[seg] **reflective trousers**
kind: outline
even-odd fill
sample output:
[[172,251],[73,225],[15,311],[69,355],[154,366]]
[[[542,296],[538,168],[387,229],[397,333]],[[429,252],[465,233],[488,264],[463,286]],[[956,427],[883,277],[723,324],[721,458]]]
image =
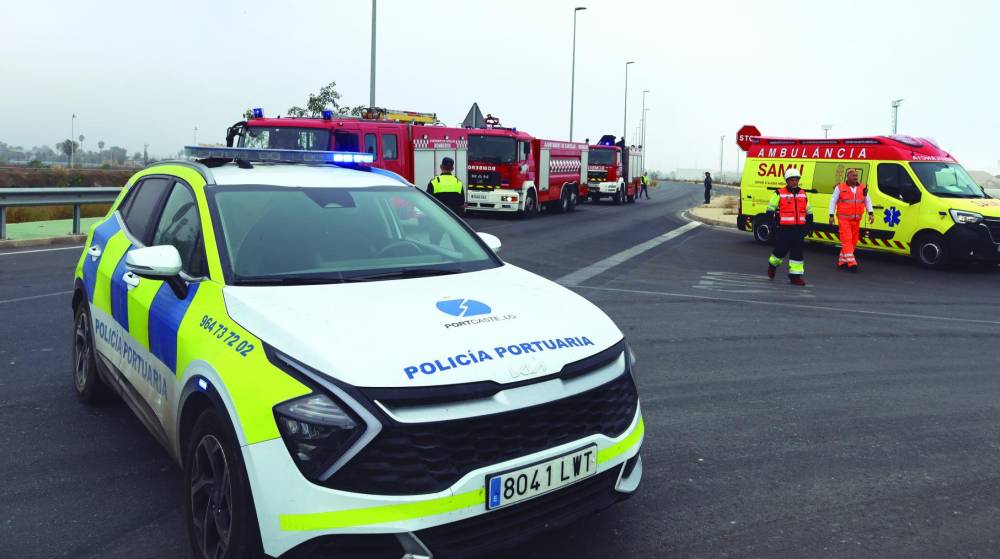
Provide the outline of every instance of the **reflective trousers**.
[[789,276],[800,276],[804,274],[804,247],[807,230],[806,226],[781,226],[775,231],[775,248],[769,259],[769,264],[777,268],[783,262],[784,258],[790,251],[789,264]]
[[857,266],[857,261],[855,255],[855,249],[860,240],[860,218],[847,218],[838,216],[839,232],[839,236],[841,243],[841,249],[838,262],[838,265],[845,265],[849,267],[853,267]]

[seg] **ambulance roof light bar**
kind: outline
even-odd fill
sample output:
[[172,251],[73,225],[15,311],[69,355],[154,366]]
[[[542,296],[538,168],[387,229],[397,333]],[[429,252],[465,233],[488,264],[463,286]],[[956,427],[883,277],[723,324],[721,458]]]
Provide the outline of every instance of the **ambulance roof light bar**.
[[185,150],[189,157],[196,159],[229,160],[251,162],[322,164],[333,164],[347,166],[366,166],[374,163],[374,154],[359,152],[335,151],[317,151],[274,149],[218,147],[185,146]]

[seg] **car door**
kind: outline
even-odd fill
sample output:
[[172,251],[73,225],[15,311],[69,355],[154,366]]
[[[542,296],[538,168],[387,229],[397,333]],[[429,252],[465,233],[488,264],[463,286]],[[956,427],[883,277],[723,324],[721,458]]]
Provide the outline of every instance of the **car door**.
[[195,294],[199,281],[207,276],[207,272],[201,225],[194,192],[188,184],[179,180],[172,180],[161,209],[150,223],[148,235],[143,241],[144,246],[174,245],[181,257],[182,265],[181,279],[189,286],[183,298],[179,297],[166,281],[149,278],[140,278],[124,269],[120,271],[125,288],[130,334],[142,351],[122,364],[122,369],[130,383],[164,429],[171,417],[172,403],[179,396],[176,381],[178,334],[180,323]]
[[144,235],[150,218],[158,209],[169,182],[164,178],[151,177],[140,180],[132,186],[116,211],[104,222],[97,227],[84,264],[84,280],[90,299],[94,325],[96,348],[103,359],[115,369],[119,369],[123,360],[132,352],[133,344],[129,334],[129,327],[125,297],[127,286],[122,282],[125,269],[125,254],[135,246],[136,240]]
[[875,188],[870,190],[875,218],[871,243],[877,248],[904,251],[908,250],[910,240],[920,220],[920,202],[923,195],[905,165],[893,162],[881,162],[877,167]]

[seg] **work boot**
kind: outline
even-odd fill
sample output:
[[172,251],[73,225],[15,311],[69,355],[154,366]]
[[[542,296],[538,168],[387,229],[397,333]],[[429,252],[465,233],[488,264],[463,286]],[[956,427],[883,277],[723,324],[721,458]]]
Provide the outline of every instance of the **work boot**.
[[799,275],[795,275],[793,276],[789,276],[789,280],[792,285],[803,286],[807,285],[803,278]]
[[768,267],[767,274],[770,279],[774,279],[776,272],[777,268],[773,265],[769,265]]
[[859,266],[857,265],[847,266],[847,270],[852,273],[857,273],[859,270]]

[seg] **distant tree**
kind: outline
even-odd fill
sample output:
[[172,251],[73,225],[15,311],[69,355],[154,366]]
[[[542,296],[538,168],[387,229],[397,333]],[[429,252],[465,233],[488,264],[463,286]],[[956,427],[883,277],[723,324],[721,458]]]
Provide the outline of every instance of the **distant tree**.
[[109,154],[112,164],[122,164],[127,158],[127,152],[125,149],[118,146],[111,146],[109,149]]
[[105,145],[105,143],[103,140],[99,140],[98,142],[98,146],[99,150],[103,150]]
[[133,153],[132,158],[133,160],[138,161],[143,159],[143,155],[142,153],[137,151]]
[[287,111],[287,115],[291,117],[320,117],[323,110],[329,110],[339,114],[348,114],[360,116],[361,112],[365,107],[364,105],[353,107],[342,107],[339,102],[341,95],[336,91],[336,82],[331,82],[319,90],[318,94],[310,94],[307,100],[306,107],[294,106]]
[[67,139],[57,144],[56,145],[57,150],[67,157],[67,161],[71,155],[80,147],[78,143],[70,139]]

